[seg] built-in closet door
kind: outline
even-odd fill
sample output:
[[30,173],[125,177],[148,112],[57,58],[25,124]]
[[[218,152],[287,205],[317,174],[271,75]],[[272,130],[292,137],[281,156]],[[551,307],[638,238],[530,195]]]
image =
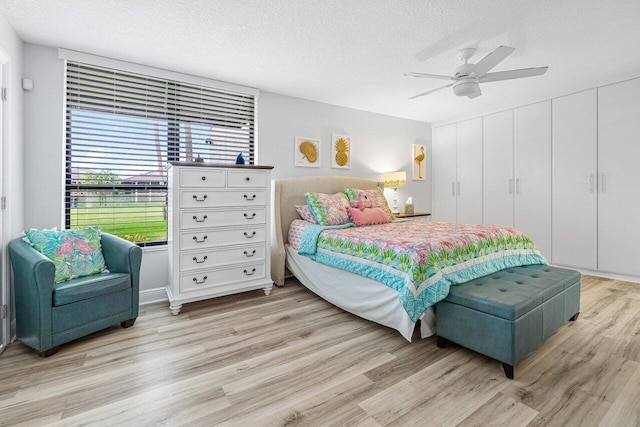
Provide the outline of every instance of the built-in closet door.
[[435,221],[450,222],[456,222],[456,124],[433,128],[432,149],[432,219]]
[[597,233],[598,219],[597,156],[598,152],[597,129],[598,114],[597,109],[597,89],[590,90],[554,99],[552,105],[552,263],[561,265],[592,270],[597,270]]
[[456,183],[457,205],[457,222],[482,224],[482,208],[483,204],[482,195],[482,117],[457,123],[457,179]]
[[551,101],[546,101],[514,109],[515,182],[515,226],[526,233],[535,243],[544,256],[551,260],[552,255],[551,250]]
[[513,110],[509,110],[489,115],[483,117],[483,157],[484,161],[483,172],[483,219],[485,224],[499,224],[513,226],[514,222],[514,194],[513,145]]
[[640,276],[640,78],[603,87],[598,89],[598,162],[600,190],[598,204],[598,270],[629,275]]

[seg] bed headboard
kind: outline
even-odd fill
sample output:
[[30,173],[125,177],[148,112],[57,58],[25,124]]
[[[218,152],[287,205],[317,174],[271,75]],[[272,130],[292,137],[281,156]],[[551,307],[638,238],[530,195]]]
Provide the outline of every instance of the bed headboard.
[[295,209],[295,205],[306,205],[305,192],[330,193],[340,192],[347,188],[372,189],[379,187],[383,188],[383,183],[362,178],[343,176],[312,176],[310,177],[300,177],[277,180],[272,181],[271,246],[271,278],[277,286],[284,286],[286,253],[284,245],[288,242],[288,234],[290,223],[299,217]]

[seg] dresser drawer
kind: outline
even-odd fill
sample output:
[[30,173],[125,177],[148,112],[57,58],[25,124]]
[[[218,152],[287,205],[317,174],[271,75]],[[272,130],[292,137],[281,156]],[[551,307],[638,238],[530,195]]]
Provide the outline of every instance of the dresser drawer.
[[201,272],[182,274],[180,278],[180,291],[190,291],[220,286],[232,283],[242,282],[264,278],[265,276],[265,262],[248,264],[230,268],[205,270]]
[[213,230],[199,230],[180,232],[180,250],[186,250],[207,248],[235,244],[248,244],[256,242],[264,242],[266,238],[266,227],[264,225],[256,227],[244,227],[235,229]]
[[180,208],[199,208],[216,207],[239,206],[266,206],[266,192],[263,190],[253,190],[250,189],[241,191],[232,191],[182,190],[180,193]]
[[202,168],[195,169],[181,169],[180,184],[183,187],[193,187],[224,188],[226,184],[226,171],[222,170],[210,170]]
[[257,207],[238,210],[202,210],[180,211],[180,228],[185,229],[208,228],[214,226],[243,225],[264,224],[266,221],[266,212],[264,207]]
[[259,245],[245,245],[237,247],[220,249],[212,249],[203,251],[187,252],[180,253],[180,270],[184,272],[198,270],[207,268],[223,266],[223,265],[261,261],[265,260],[265,244]]
[[231,171],[231,169],[228,173],[228,187],[233,188],[265,188],[267,184],[266,179],[266,175],[264,172],[256,171]]

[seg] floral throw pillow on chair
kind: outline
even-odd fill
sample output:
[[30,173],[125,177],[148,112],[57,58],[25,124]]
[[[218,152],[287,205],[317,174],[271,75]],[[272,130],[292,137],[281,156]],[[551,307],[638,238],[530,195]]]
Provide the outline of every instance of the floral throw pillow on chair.
[[32,229],[25,232],[25,241],[30,244],[33,248],[53,261],[55,268],[55,284],[71,279],[100,273],[107,272],[100,241],[101,233],[99,227],[87,227],[82,229],[64,230],[59,231],[55,229],[47,230]]

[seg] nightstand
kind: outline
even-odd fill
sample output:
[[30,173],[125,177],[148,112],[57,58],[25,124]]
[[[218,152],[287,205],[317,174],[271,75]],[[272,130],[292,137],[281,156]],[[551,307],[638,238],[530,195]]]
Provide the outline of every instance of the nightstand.
[[404,221],[430,221],[430,219],[431,213],[426,213],[419,212],[415,213],[408,213],[410,214],[404,213],[394,214],[394,218],[403,220]]

